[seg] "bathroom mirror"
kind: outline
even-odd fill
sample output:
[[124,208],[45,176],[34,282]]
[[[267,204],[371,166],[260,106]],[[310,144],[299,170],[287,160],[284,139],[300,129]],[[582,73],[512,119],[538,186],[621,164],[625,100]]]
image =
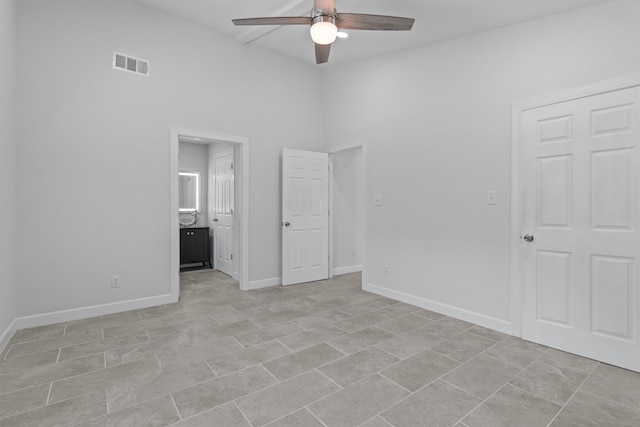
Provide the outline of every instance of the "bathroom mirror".
[[200,191],[199,186],[200,174],[196,172],[179,172],[179,212],[191,213],[192,212],[200,212]]

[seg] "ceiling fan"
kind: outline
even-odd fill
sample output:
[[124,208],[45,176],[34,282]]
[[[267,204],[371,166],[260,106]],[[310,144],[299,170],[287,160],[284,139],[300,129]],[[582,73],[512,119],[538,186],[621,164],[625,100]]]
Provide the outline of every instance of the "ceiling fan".
[[349,13],[338,13],[335,9],[335,0],[314,0],[314,5],[310,17],[299,16],[289,17],[266,17],[239,19],[232,19],[233,23],[238,26],[247,25],[310,25],[311,37],[315,44],[316,64],[326,63],[329,58],[331,44],[335,41],[338,30],[411,30],[415,19],[391,16]]

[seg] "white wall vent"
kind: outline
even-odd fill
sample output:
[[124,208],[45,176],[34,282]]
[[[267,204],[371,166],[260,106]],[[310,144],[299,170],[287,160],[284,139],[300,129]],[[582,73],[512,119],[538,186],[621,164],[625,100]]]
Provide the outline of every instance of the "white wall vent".
[[119,53],[114,51],[113,56],[113,68],[119,70],[130,72],[140,75],[149,77],[149,62],[145,60],[141,59],[125,54]]

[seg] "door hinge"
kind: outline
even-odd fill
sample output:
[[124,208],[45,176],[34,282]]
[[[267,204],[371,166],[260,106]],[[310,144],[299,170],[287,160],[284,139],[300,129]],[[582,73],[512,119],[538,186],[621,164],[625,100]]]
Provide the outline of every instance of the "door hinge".
[[231,260],[233,260],[233,254],[231,254],[230,257]]
[[234,213],[234,209],[232,207],[230,211],[231,215],[235,214]]
[[234,164],[232,162],[230,165],[231,170],[235,169],[234,168]]

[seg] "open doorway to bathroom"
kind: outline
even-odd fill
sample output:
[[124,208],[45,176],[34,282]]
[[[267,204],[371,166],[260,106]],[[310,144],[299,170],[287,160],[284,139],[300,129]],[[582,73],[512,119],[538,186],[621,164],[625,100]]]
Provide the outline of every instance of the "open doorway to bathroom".
[[[240,289],[247,289],[248,281],[249,250],[248,245],[249,165],[249,141],[243,137],[226,135],[208,131],[177,128],[172,128],[171,141],[171,293],[178,300],[180,292],[180,228],[186,226],[204,228],[208,228],[208,236],[209,260],[215,269],[238,281]],[[182,198],[192,204],[187,207],[181,207],[180,177],[186,182],[186,178],[198,180],[197,191],[197,195]]]

